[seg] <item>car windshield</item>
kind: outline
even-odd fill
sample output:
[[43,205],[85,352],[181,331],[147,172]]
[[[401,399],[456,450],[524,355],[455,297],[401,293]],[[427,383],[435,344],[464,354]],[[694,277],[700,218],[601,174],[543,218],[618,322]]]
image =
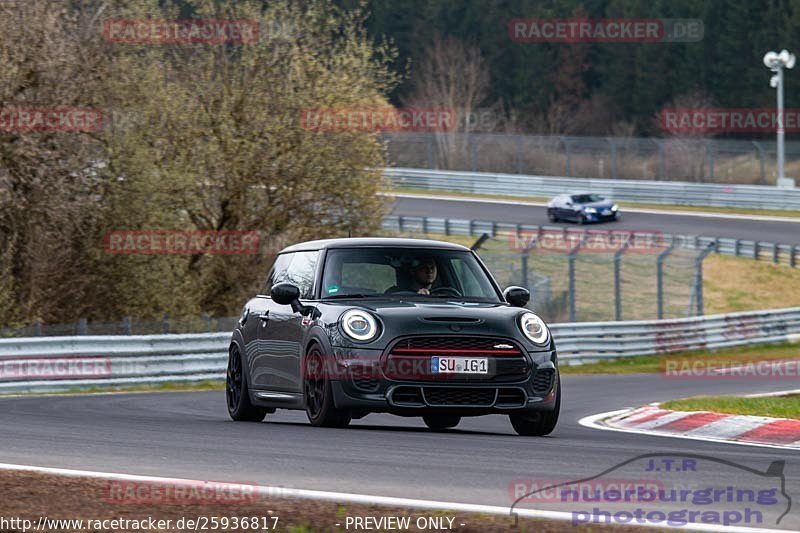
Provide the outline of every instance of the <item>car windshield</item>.
[[356,249],[333,249],[328,251],[324,264],[322,294],[323,299],[380,297],[385,298],[407,298],[412,297],[457,299],[461,301],[500,302],[499,297],[488,276],[473,254],[467,251],[438,249],[400,248],[360,248]]
[[604,200],[604,198],[597,194],[583,194],[579,195],[575,195],[571,197],[574,203],[582,204],[589,203],[599,202]]

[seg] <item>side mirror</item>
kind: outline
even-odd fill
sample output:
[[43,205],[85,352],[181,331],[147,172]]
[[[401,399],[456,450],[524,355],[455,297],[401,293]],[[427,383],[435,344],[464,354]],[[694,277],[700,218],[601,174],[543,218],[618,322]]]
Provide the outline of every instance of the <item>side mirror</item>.
[[518,307],[525,307],[530,300],[530,293],[526,288],[515,286],[510,286],[504,290],[503,295],[506,301],[513,306]]
[[300,296],[300,290],[296,285],[286,282],[276,284],[271,288],[270,293],[271,298],[280,305],[290,305],[293,311],[306,316],[310,315],[316,319],[320,314],[316,307],[302,305],[299,300]]
[[294,301],[299,301],[300,293],[299,289],[296,285],[285,282],[276,284],[271,288],[270,293],[271,298],[277,303],[281,305],[291,305]]

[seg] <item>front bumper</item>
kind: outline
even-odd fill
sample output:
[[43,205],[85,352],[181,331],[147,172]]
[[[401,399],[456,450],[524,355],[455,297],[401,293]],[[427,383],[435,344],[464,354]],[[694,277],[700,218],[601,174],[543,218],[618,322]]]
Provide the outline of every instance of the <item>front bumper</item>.
[[[555,392],[559,384],[555,350],[543,352],[530,352],[524,355],[527,364],[519,376],[490,376],[481,380],[463,378],[459,379],[391,379],[378,370],[366,376],[362,373],[352,378],[343,377],[331,380],[334,402],[337,408],[368,412],[384,412],[408,416],[417,416],[434,411],[464,416],[525,411],[552,411],[555,407]],[[352,352],[345,364],[364,366],[371,354],[361,354],[353,358]]]

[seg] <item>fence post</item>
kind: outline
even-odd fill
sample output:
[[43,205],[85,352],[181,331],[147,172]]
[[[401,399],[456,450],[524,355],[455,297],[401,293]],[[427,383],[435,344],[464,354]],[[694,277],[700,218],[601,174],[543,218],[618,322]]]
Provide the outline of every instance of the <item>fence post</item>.
[[477,149],[475,141],[475,135],[469,135],[469,147],[471,163],[471,168],[473,172],[477,172]]
[[778,244],[773,242],[772,245],[772,257],[774,265],[779,263],[779,255],[778,257],[779,250],[779,246]]
[[523,154],[522,135],[515,135],[516,143],[516,167],[518,175],[523,173],[522,158]]
[[663,282],[663,268],[664,262],[669,254],[674,250],[675,246],[674,239],[668,247],[658,255],[657,262],[657,315],[658,319],[663,319],[664,312]]
[[79,335],[87,335],[88,331],[88,323],[86,318],[79,318],[76,327],[76,334]]
[[528,289],[528,265],[529,253],[527,249],[524,249],[521,255],[521,286]]
[[696,259],[695,278],[695,290],[697,310],[696,316],[703,316],[704,312],[702,269],[702,264],[705,259],[713,250],[713,244],[709,244],[699,255]]
[[612,179],[618,179],[618,171],[617,150],[615,141],[613,137],[606,137],[611,147],[612,171]]
[[711,183],[715,182],[714,169],[714,152],[712,146],[713,146],[711,141],[706,141],[706,149],[708,158],[709,170],[709,176]]
[[38,319],[34,324],[34,335],[38,337],[42,335],[42,324]]
[[568,258],[568,281],[569,317],[569,322],[572,323],[576,321],[576,304],[575,261],[582,245],[587,237],[588,232],[584,232],[580,240],[576,246],[569,251]]
[[444,229],[445,235],[450,235],[450,229],[449,220],[450,219],[446,218],[444,220]]
[[753,254],[753,259],[755,260],[759,260],[759,241],[755,240],[757,241],[754,241]]
[[763,147],[756,141],[751,141],[757,150],[759,161],[759,167],[760,171],[759,178],[759,185],[765,185],[765,160]]
[[796,260],[797,246],[792,245],[790,248],[789,255],[789,264],[791,268],[795,268],[796,262]]
[[571,177],[571,154],[569,141],[565,136],[560,138],[564,146],[565,152],[565,173],[566,177]]
[[422,219],[422,232],[423,234],[427,234],[428,233],[427,228],[427,217],[423,216]]
[[665,151],[663,142],[659,141],[654,141],[658,144],[659,158],[659,176],[661,181],[667,180],[666,170]]
[[127,316],[122,318],[122,329],[125,335],[131,335],[132,333],[132,320],[130,316]]
[[434,142],[433,144],[434,136],[431,134],[425,136],[426,150],[426,155],[428,163],[428,168],[433,169],[438,169],[439,167],[438,162],[434,162]]
[[741,239],[736,238],[734,242],[734,256],[739,257],[740,253],[740,251]]
[[621,278],[620,274],[621,260],[622,255],[635,237],[633,233],[625,243],[621,249],[615,252],[613,260],[614,264],[614,283],[615,305],[615,321],[622,321],[621,314],[622,316],[621,307]]
[[169,315],[165,313],[163,320],[163,326],[162,330],[163,334],[169,334],[171,331],[169,319]]

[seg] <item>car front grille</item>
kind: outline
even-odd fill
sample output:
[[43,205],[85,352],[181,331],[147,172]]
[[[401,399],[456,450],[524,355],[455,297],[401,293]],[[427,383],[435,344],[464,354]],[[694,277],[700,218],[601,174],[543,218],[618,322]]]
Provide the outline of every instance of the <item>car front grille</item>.
[[[382,362],[384,375],[390,379],[400,381],[438,381],[457,382],[516,381],[528,375],[530,368],[528,360],[515,342],[505,338],[466,336],[443,336],[410,337],[401,339],[392,345]],[[447,374],[433,373],[431,367],[432,357],[463,357],[486,358],[488,362],[488,374]]]
[[515,344],[505,339],[499,338],[459,336],[438,336],[436,337],[419,337],[403,339],[394,345],[392,349],[392,354],[434,353],[438,354],[488,356],[520,356],[521,352]]

